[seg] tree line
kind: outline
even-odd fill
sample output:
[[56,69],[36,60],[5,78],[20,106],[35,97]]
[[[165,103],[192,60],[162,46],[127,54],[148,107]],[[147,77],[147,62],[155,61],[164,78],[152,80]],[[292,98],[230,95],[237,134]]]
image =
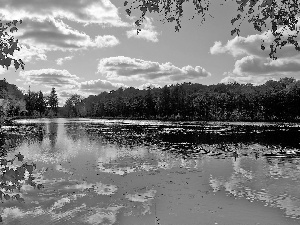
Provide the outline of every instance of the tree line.
[[58,96],[54,87],[48,96],[44,96],[42,91],[36,92],[28,90],[24,95],[15,85],[8,84],[5,80],[0,81],[0,117],[10,117],[23,115],[33,117],[50,117],[54,116],[63,117],[87,117],[110,118],[156,119],[169,120],[199,120],[238,121],[300,121],[300,81],[288,77],[282,78],[278,81],[270,80],[261,85],[255,86],[251,84],[240,84],[235,82],[227,84],[222,83],[211,85],[206,85],[195,83],[187,83],[165,86],[161,88],[149,88],[140,90],[133,87],[125,88],[121,88],[107,92],[103,92],[97,95],[91,95],[85,98],[77,94],[73,95],[66,100],[63,107],[58,107]]
[[18,89],[16,85],[10,84],[4,79],[0,81],[0,117],[28,116],[34,117],[53,116],[57,116],[58,112],[58,97],[55,88],[52,89],[48,96],[44,96],[43,91],[36,92],[29,90],[24,94]]
[[83,98],[77,94],[70,97],[66,102],[62,110],[64,116],[75,117],[95,117],[128,118],[151,119],[182,120],[209,120],[232,121],[300,121],[300,81],[288,77],[282,78],[278,81],[270,80],[264,84],[256,86],[249,84],[240,84],[235,82],[227,84],[220,83],[215,85],[205,85],[194,83],[185,83],[167,86],[160,88],[151,88],[149,87],[145,90],[140,90],[132,87],[123,89],[121,88],[108,92],[103,92],[98,95],[91,95],[87,98]]

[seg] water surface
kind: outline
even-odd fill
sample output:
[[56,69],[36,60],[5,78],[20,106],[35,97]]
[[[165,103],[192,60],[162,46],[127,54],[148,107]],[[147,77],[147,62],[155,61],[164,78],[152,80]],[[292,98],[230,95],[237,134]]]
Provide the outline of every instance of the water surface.
[[288,224],[300,224],[300,158],[268,158],[262,155],[281,149],[299,150],[299,124],[194,122],[173,122],[126,120],[78,119],[38,119],[36,120],[19,120],[18,123],[38,128],[39,132],[32,135],[12,134],[11,138],[16,138],[16,143],[10,150],[12,155],[20,152],[28,162],[35,162],[37,166],[34,176],[37,183],[42,184],[43,188],[39,190],[24,184],[20,192],[26,203],[3,201],[1,208],[4,224],[152,224],[233,224]]

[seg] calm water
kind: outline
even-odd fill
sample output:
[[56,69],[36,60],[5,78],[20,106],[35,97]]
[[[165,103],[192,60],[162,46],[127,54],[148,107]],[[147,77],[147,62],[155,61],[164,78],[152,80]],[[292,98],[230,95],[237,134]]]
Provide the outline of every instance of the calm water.
[[[158,224],[202,224],[200,218],[212,218],[213,224],[226,224],[224,218],[234,213],[225,204],[241,205],[241,209],[253,209],[253,213],[259,215],[264,208],[271,215],[278,215],[278,224],[300,224],[300,158],[268,158],[262,155],[279,149],[300,149],[300,127],[296,124],[234,123],[220,123],[174,122],[80,119],[43,119],[41,120],[23,120],[17,121],[25,125],[39,127],[39,135],[29,136],[17,135],[16,144],[11,150],[12,154],[19,152],[24,155],[27,162],[36,162],[35,181],[45,187],[40,190],[35,189],[28,185],[24,185],[21,190],[25,203],[13,201],[5,201],[0,205],[4,224]],[[243,224],[256,224],[245,221]]]

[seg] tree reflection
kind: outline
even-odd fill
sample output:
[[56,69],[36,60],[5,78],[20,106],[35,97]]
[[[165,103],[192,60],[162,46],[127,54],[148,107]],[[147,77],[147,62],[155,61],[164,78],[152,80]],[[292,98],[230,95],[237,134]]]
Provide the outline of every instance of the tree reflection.
[[47,125],[49,137],[50,144],[51,150],[49,151],[53,152],[55,151],[55,147],[57,140],[57,136],[58,124],[54,122],[52,122]]

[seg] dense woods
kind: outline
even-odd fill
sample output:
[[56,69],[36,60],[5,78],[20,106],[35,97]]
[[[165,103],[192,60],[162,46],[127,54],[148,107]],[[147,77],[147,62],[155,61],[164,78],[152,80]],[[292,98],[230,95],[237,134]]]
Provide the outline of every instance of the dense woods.
[[188,83],[166,86],[162,88],[149,88],[145,90],[136,89],[132,87],[124,89],[120,88],[114,91],[106,92],[80,100],[73,104],[71,114],[66,104],[65,109],[66,116],[110,117],[153,119],[180,120],[211,120],[234,121],[300,121],[300,81],[297,81],[293,78],[283,78],[278,81],[269,80],[265,84],[257,86],[250,84],[243,84],[235,83],[225,84],[207,85]]
[[16,85],[10,84],[4,79],[0,81],[0,118],[6,118],[20,116],[42,117],[43,116],[56,116],[58,111],[58,98],[54,87],[52,89],[48,96],[44,96],[41,91],[37,92],[32,91],[28,90],[28,92],[24,94],[18,89]]
[[79,117],[124,118],[149,119],[180,120],[210,120],[233,121],[300,121],[300,81],[297,81],[293,78],[283,78],[278,81],[269,80],[265,84],[256,86],[249,84],[230,83],[226,84],[221,83],[214,85],[205,85],[194,83],[185,83],[167,86],[160,88],[148,88],[144,90],[140,90],[132,87],[124,89],[122,88],[108,92],[103,92],[98,95],[91,95],[86,98],[76,94],[67,99],[63,107],[58,107],[58,96],[54,87],[46,98],[42,92],[33,92],[29,90],[24,94],[14,85],[9,84],[4,80],[0,81],[1,88],[0,97],[1,101],[0,112],[7,117],[20,116],[42,117],[46,116]]

